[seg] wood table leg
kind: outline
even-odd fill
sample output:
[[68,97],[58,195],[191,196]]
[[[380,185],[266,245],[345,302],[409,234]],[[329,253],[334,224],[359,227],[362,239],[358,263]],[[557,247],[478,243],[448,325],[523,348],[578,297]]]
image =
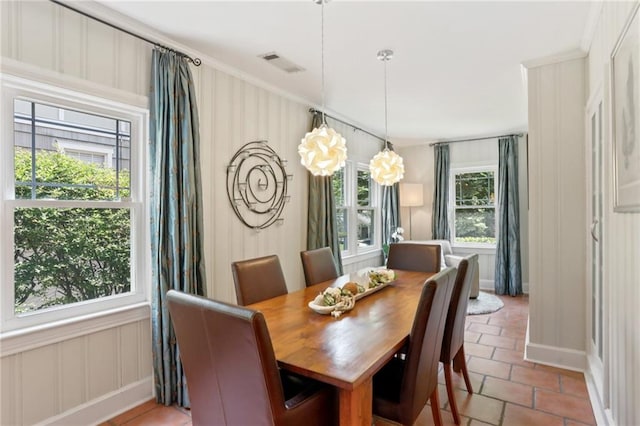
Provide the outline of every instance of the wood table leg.
[[345,426],[355,426],[359,425],[366,426],[371,426],[372,422],[372,379],[370,378],[352,390],[339,389],[339,397],[340,425]]

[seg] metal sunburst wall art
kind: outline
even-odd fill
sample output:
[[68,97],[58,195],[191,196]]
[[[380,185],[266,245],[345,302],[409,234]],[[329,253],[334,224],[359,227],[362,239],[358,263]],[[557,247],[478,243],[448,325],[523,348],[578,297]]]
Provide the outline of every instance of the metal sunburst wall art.
[[294,176],[286,173],[285,166],[287,161],[279,157],[266,140],[248,142],[236,152],[227,167],[227,194],[233,210],[244,225],[257,231],[267,228],[275,223],[282,224],[284,220],[281,216],[285,205],[291,198],[287,193],[288,182]]

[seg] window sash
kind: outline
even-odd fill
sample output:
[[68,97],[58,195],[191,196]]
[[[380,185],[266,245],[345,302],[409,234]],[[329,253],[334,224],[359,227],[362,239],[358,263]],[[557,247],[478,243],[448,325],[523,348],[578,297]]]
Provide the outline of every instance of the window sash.
[[[343,187],[342,186],[344,204],[340,205],[339,189],[334,188],[337,215],[344,211],[345,236],[339,233],[339,244],[341,245],[343,257],[357,256],[380,248],[380,207],[378,206],[379,188],[369,176],[368,182],[368,195],[362,199],[367,203],[360,204],[358,198],[358,186],[365,174],[369,175],[368,165],[355,163],[351,161],[347,161],[345,168],[340,171],[342,177]],[[366,238],[360,238],[360,232],[362,228],[362,222],[359,217],[360,213],[367,211],[372,219],[369,227],[369,231]]]
[[[497,170],[495,166],[487,167],[456,169],[451,170],[450,179],[450,205],[453,207],[450,214],[451,232],[452,242],[457,245],[478,246],[489,246],[494,247],[497,241],[498,218],[497,193]],[[462,236],[458,228],[460,219],[458,212],[470,211],[471,210],[478,210],[493,211],[491,215],[493,219],[492,223],[488,223],[489,229],[493,226],[494,232],[492,236],[487,235],[474,237],[470,236]],[[458,191],[461,182],[483,180],[487,181],[487,185],[486,192],[493,195],[493,201],[490,197],[480,198],[475,198],[465,199],[473,201],[473,203],[460,203],[461,199]],[[475,174],[478,173],[492,173],[488,176],[483,178],[459,178],[463,175]],[[488,239],[489,241],[480,242],[476,241],[464,241],[462,238],[474,239]]]
[[[0,278],[0,301],[1,305],[0,330],[6,336],[27,333],[37,330],[71,323],[80,318],[101,317],[131,307],[135,307],[148,300],[148,278],[150,274],[148,212],[146,206],[146,162],[144,152],[148,129],[148,111],[143,102],[135,102],[138,106],[131,105],[132,99],[126,99],[125,103],[108,99],[114,94],[105,91],[102,98],[13,76],[2,74],[0,80],[2,87],[0,110],[2,123],[0,137],[7,141],[14,141],[14,99],[20,99],[127,121],[126,125],[120,129],[126,136],[131,158],[130,197],[119,200],[75,200],[15,199],[14,163],[14,143],[6,143],[0,146],[0,187],[2,191],[0,198],[0,232],[4,237],[0,242],[0,260],[4,266]],[[15,290],[14,283],[14,243],[13,230],[15,208],[109,208],[126,209],[130,211],[130,263],[131,291],[127,293],[65,305],[40,311],[34,311],[21,315],[14,315]]]
[[[23,193],[19,198],[48,198],[56,193],[55,188],[77,189],[77,199],[82,199],[83,190],[90,191],[108,191],[102,195],[101,199],[119,198],[123,195],[129,198],[131,189],[126,185],[122,185],[124,179],[129,177],[131,169],[131,158],[125,159],[125,154],[131,157],[131,122],[106,115],[70,109],[63,106],[49,104],[45,102],[17,97],[13,100],[14,114],[13,133],[14,158],[18,160],[18,152],[30,162],[29,177],[24,176],[19,181],[17,175],[15,183],[17,187],[30,189],[27,196]],[[111,156],[106,155],[112,151],[115,155],[115,168],[109,167],[104,170],[113,170],[114,185],[86,183],[58,182],[43,182],[37,177],[46,167],[46,161],[58,158],[59,153],[63,153],[66,146],[75,152],[97,154],[103,153],[103,164],[111,164]],[[102,129],[80,123],[80,119],[111,123],[112,129]],[[50,116],[55,114],[59,119],[44,117],[40,111],[48,111]],[[81,138],[93,136],[96,141],[88,142]],[[126,160],[129,166],[126,170],[121,170]],[[64,120],[64,116],[70,116],[71,120]],[[46,131],[45,126],[55,130]],[[64,197],[65,192],[61,192],[59,197]],[[113,197],[109,196],[109,191],[113,191]],[[104,175],[102,180],[109,179]],[[70,159],[76,157],[69,154]],[[17,109],[23,109],[22,114]],[[56,126],[50,125],[57,122]],[[127,129],[122,133],[122,128]],[[15,199],[19,195],[14,194]]]

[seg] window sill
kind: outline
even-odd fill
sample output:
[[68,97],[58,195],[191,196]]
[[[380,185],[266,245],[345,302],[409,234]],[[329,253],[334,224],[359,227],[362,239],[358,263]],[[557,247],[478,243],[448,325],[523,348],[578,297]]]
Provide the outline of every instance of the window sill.
[[11,355],[84,335],[142,320],[149,319],[150,315],[150,306],[147,301],[129,306],[110,310],[47,324],[6,332],[0,334],[0,357]]
[[452,251],[456,254],[460,253],[461,254],[471,253],[488,254],[495,254],[497,248],[495,245],[479,244],[465,244],[461,245],[460,244],[456,245],[452,245]]

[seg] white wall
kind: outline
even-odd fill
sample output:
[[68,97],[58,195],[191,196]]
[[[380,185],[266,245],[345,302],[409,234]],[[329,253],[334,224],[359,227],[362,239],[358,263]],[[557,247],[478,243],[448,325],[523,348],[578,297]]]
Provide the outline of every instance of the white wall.
[[[612,212],[613,198],[612,151],[610,117],[605,113],[605,133],[604,182],[605,194],[604,231],[603,235],[605,248],[604,272],[605,310],[609,313],[607,317],[609,323],[604,334],[608,337],[604,353],[609,353],[608,370],[609,379],[605,387],[605,394],[610,395],[610,400],[602,401],[608,418],[614,425],[640,425],[640,341],[640,246],[640,213],[624,214]],[[602,86],[605,92],[604,105],[605,111],[610,111],[609,78],[610,55],[629,15],[638,2],[603,2],[601,14],[591,46],[587,63],[588,67],[587,98]],[[583,335],[590,335],[590,330],[583,330]]]

